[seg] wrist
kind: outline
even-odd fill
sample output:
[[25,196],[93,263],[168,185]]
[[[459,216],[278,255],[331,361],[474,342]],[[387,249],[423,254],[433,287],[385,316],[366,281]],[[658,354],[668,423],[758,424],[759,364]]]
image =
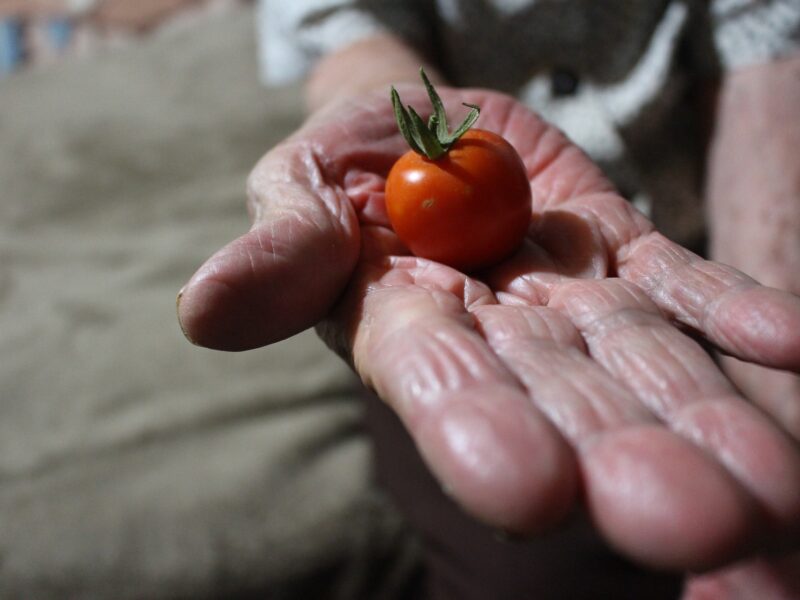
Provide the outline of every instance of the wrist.
[[380,34],[356,42],[322,58],[310,75],[306,83],[305,94],[306,104],[309,111],[313,112],[332,102],[378,90],[388,90],[390,85],[408,82],[419,83],[419,70],[422,65],[435,85],[444,84],[444,80],[437,70],[429,65],[420,55],[392,34]]

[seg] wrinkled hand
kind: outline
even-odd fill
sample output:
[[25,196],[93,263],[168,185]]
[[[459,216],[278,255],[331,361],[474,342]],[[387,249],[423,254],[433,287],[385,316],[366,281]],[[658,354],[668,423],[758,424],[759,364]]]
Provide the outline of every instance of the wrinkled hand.
[[[500,528],[531,533],[560,521],[581,500],[606,540],[633,558],[655,566],[684,569],[714,566],[787,535],[800,521],[800,456],[796,444],[780,427],[742,398],[693,336],[698,335],[726,353],[779,369],[800,370],[800,298],[761,286],[735,270],[703,260],[659,235],[648,221],[619,196],[595,166],[560,134],[508,97],[485,92],[441,91],[456,120],[460,101],[482,105],[481,127],[502,133],[518,149],[529,171],[535,212],[528,241],[515,257],[475,277],[406,254],[387,225],[382,192],[385,174],[404,149],[386,95],[318,112],[298,133],[265,156],[248,181],[253,229],[214,255],[185,286],[179,301],[180,322],[189,339],[214,349],[241,350],[275,342],[315,324],[325,340],[350,361],[361,376],[399,415],[441,485],[471,513]],[[400,89],[405,101],[417,107],[427,105],[422,89]]]

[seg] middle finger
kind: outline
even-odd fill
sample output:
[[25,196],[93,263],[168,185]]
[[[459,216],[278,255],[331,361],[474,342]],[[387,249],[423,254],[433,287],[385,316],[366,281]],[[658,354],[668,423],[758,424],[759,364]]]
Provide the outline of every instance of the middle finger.
[[660,567],[687,568],[723,558],[747,536],[751,521],[752,501],[720,465],[688,441],[665,429],[629,388],[617,380],[591,357],[578,329],[562,314],[548,307],[516,305],[488,305],[472,310],[488,343],[524,385],[533,404],[548,416],[578,451],[588,510],[608,540],[632,557]]
[[637,287],[625,281],[611,279],[602,281],[579,280],[561,284],[551,296],[549,306],[567,316],[580,331],[593,358],[617,380],[623,382],[645,406],[674,431],[702,448],[720,462],[757,500],[768,518],[786,524],[800,516],[800,460],[794,447],[780,429],[739,395],[705,350],[664,318],[655,304]]

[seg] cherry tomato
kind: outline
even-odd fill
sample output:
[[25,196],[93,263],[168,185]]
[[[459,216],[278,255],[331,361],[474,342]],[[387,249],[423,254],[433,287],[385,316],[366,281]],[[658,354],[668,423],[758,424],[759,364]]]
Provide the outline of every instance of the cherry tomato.
[[531,217],[531,191],[525,168],[515,149],[502,137],[486,130],[470,129],[459,137],[443,155],[433,160],[413,150],[406,153],[392,167],[385,186],[386,205],[391,225],[400,239],[414,255],[434,260],[467,272],[488,266],[505,258],[519,246],[527,231]]

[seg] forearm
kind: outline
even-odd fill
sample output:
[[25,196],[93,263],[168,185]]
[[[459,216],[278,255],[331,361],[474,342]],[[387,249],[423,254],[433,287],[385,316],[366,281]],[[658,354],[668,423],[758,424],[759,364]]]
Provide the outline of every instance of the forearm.
[[800,56],[788,60],[742,70],[728,76],[720,91],[716,127],[710,150],[707,193],[711,255],[716,260],[730,264],[750,274],[765,284],[800,293]]
[[308,80],[306,87],[306,101],[309,111],[313,112],[330,102],[370,91],[374,89],[405,82],[419,82],[419,66],[424,66],[429,77],[435,83],[444,83],[441,75],[416,52],[395,36],[389,34],[377,35],[355,43],[325,57],[318,63]]

